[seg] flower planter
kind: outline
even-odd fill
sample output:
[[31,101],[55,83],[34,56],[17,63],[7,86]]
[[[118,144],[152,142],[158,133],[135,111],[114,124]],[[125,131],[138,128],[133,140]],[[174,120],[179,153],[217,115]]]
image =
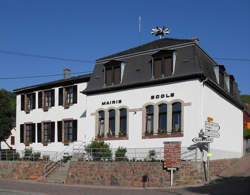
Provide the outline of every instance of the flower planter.
[[30,142],[25,142],[25,144],[24,142],[25,146],[29,146],[30,144]]
[[71,143],[68,141],[64,141],[64,143],[63,141],[64,145],[69,145]]
[[25,109],[26,114],[30,113],[30,109]]
[[48,142],[43,142],[43,144],[42,142],[43,146],[47,146],[48,144]]
[[43,111],[45,112],[48,111],[49,108],[47,107],[43,107]]
[[65,104],[64,107],[64,109],[67,109],[71,106],[69,104]]

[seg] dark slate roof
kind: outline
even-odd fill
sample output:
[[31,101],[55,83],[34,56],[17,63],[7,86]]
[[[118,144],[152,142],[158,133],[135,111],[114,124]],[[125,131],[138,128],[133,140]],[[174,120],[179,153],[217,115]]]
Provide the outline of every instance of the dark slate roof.
[[86,75],[82,75],[71,77],[67,79],[62,79],[46,83],[44,83],[36,85],[26,87],[17,89],[15,89],[12,91],[16,94],[18,94],[30,92],[38,90],[42,90],[51,88],[56,87],[68,85],[74,84],[82,82],[88,82],[90,78],[91,74],[84,74]]
[[[198,78],[202,80],[207,79],[212,87],[221,93],[227,98],[231,98],[234,104],[238,104],[242,109],[242,106],[236,98],[232,97],[223,89],[218,85],[214,71],[214,66],[218,64],[201,48],[199,46],[195,40],[185,39],[176,39],[164,38],[166,39],[161,39],[124,51],[96,60],[96,64],[87,87],[83,92],[83,93],[88,95],[109,92],[109,91],[122,90],[135,87],[152,85],[156,84],[173,82],[190,79]],[[175,70],[173,75],[165,78],[155,79],[152,78],[151,63],[152,65],[152,55],[163,50],[173,50],[177,52]],[[113,60],[118,60],[126,64],[122,81],[120,84],[112,86],[105,86],[104,81],[104,64]]]

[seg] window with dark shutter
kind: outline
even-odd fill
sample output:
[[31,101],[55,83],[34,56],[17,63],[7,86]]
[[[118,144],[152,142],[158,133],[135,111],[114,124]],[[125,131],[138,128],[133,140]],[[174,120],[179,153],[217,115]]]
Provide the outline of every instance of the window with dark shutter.
[[25,96],[23,95],[21,95],[21,110],[24,110],[25,108],[25,102],[24,104],[25,100]]
[[74,86],[73,87],[73,103],[76,104],[77,102],[77,94],[78,96],[77,91],[77,85],[76,85]]
[[38,143],[41,143],[42,141],[42,134],[41,127],[41,123],[37,123],[37,139]]
[[116,85],[121,83],[121,62],[119,61],[114,61],[116,60],[112,61],[111,61],[104,65],[105,67],[105,85],[109,86],[110,85]]
[[15,136],[11,136],[11,145],[15,145]]
[[163,66],[163,71],[165,76],[171,76],[173,71],[173,65],[172,58],[170,55],[169,57],[165,57],[164,59]]
[[43,104],[42,106],[42,98],[43,100],[42,96],[42,92],[40,92],[42,91],[38,92],[38,108],[42,108]]
[[34,92],[32,95],[32,109],[35,109],[36,107],[36,94]]
[[161,72],[161,68],[162,60],[160,59],[154,59],[154,78],[161,78],[162,75],[161,74],[162,70]]
[[73,120],[73,140],[71,141],[77,141],[77,120]]
[[51,122],[51,142],[55,142],[55,122]]
[[58,95],[59,99],[58,98],[59,105],[63,105],[63,88],[59,88],[59,97]]
[[157,79],[158,78],[166,77],[167,76],[171,76],[173,72],[173,51],[159,51],[157,54],[153,55],[153,77]]
[[112,74],[112,68],[111,67],[107,67],[105,71],[106,72],[105,79],[106,79],[105,84],[108,85],[112,85],[112,79],[113,81]]
[[114,69],[114,84],[120,84],[121,78],[121,67],[119,66],[115,66]]
[[32,142],[35,143],[37,141],[35,139],[36,135],[36,131],[34,130],[36,130],[34,122],[31,126],[32,126]]
[[57,132],[58,138],[58,142],[62,142],[62,121],[58,121],[57,124]]
[[24,124],[21,124],[20,127],[20,143],[24,143]]
[[219,71],[219,84],[223,89],[224,87],[224,72],[223,71]]
[[51,90],[51,105],[52,107],[55,106],[55,90],[53,90],[55,89]]

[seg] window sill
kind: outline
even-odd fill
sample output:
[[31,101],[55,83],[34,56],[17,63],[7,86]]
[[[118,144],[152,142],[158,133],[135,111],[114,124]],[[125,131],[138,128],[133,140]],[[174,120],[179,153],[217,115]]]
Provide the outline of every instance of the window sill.
[[176,137],[183,137],[183,132],[176,132],[169,134],[161,133],[163,134],[153,135],[148,135],[142,136],[142,139],[146,139],[157,138],[161,138]]
[[119,137],[112,136],[108,137],[104,138],[106,137],[96,137],[96,141],[97,140],[103,141],[102,140],[104,141],[105,140],[128,140],[128,136],[121,136]]

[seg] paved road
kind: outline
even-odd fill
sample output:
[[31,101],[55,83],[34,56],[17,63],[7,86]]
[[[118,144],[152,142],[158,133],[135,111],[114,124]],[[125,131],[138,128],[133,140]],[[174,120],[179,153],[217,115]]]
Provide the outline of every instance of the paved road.
[[250,194],[250,177],[232,177],[218,180],[217,181],[205,186],[191,187],[180,188],[166,189],[131,189],[121,188],[103,187],[83,186],[75,185],[73,186],[57,184],[51,184],[39,183],[24,181],[20,181],[0,180],[0,195],[46,195],[50,194],[57,195],[77,195],[81,194],[86,195],[117,195],[115,194],[124,195],[147,195],[151,194],[156,195],[183,195],[181,194],[190,195],[197,194],[202,195],[208,194],[215,195],[229,195],[233,194],[246,195]]

